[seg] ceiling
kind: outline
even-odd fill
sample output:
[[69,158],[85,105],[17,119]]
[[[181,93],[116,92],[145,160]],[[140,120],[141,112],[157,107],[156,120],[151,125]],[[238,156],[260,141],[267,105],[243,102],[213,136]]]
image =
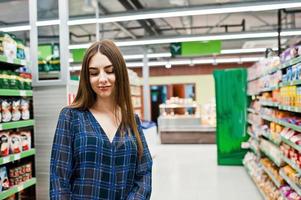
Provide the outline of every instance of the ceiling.
[[[173,37],[183,35],[204,35],[220,33],[229,33],[245,31],[250,32],[273,30],[277,30],[277,11],[267,11],[263,12],[222,14],[195,16],[177,17],[150,19],[100,24],[100,37],[112,39],[120,41],[125,40],[136,40],[148,38]],[[100,17],[114,14],[125,13],[131,13],[143,10],[156,9],[158,10],[163,9],[200,6],[215,5],[256,2],[271,2],[267,1],[221,0],[109,0],[98,0],[99,12]],[[8,26],[29,23],[28,0],[0,0],[0,26]],[[95,17],[95,6],[97,1],[91,0],[69,0],[69,19],[86,18]],[[96,24],[69,26],[70,38],[70,44],[76,44],[87,43],[95,41],[95,36]],[[239,49],[245,47],[272,47],[277,47],[277,39],[242,39],[240,40],[230,40],[222,42],[222,49]],[[38,6],[38,20],[58,19],[58,0],[37,0]],[[58,42],[59,33],[58,29],[58,26],[38,27],[39,43]],[[301,28],[301,13],[283,15],[283,29],[293,29]],[[169,44],[148,45],[149,52],[165,52],[169,51]],[[133,46],[135,47],[122,47],[122,51],[126,54],[130,54],[141,53],[141,47]],[[23,31],[13,33],[22,39],[29,40],[29,31]],[[296,37],[292,37],[285,41],[284,45],[288,45],[294,42],[301,38]]]

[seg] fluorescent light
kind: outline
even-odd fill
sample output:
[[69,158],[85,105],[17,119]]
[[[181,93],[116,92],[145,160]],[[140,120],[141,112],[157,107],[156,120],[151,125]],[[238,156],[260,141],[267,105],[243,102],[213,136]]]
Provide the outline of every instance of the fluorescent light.
[[84,44],[80,44],[74,45],[69,45],[69,49],[86,49],[90,47],[93,43],[88,43]]
[[[253,33],[248,32],[250,33],[242,33],[222,34],[212,35],[190,36],[172,37],[157,39],[133,40],[125,41],[117,41],[115,42],[117,46],[131,46],[157,44],[165,44],[179,42],[203,41],[216,40],[228,40],[239,39],[256,38],[277,37],[277,32],[259,32]],[[69,49],[74,49],[87,48],[92,44],[90,43],[86,44],[72,45],[69,45]]]
[[[154,67],[155,66],[164,66],[168,65],[168,62],[171,65],[181,65],[208,64],[227,63],[234,63],[251,62],[255,62],[260,60],[264,58],[265,57],[243,57],[241,58],[237,57],[235,58],[216,58],[218,59],[207,58],[201,59],[203,58],[193,59],[172,60],[168,61],[158,61],[148,62],[148,66]],[[141,67],[143,66],[143,62],[127,62],[126,65],[128,67]]]
[[214,60],[216,61],[214,62],[219,63],[236,63],[240,62],[240,58],[219,58]]
[[[157,53],[147,54],[147,57],[150,58],[155,58],[170,57],[172,56],[171,53],[167,52],[165,53]],[[130,60],[139,59],[143,59],[144,55],[142,54],[135,54],[131,55],[126,55],[122,56],[125,58],[123,59]]]
[[[266,50],[266,48],[251,48],[247,49],[231,49],[221,50],[221,54],[235,54],[250,53],[254,53],[265,52]],[[273,48],[273,50],[278,50],[277,48]]]
[[[219,40],[228,40],[239,39],[256,38],[275,37],[277,36],[277,32],[258,32],[256,33],[242,33],[222,34],[214,35],[194,36],[186,36],[170,38],[151,39],[141,40],[118,41],[116,43],[117,46],[132,46],[143,45],[158,44],[162,44],[180,42],[202,41]],[[73,45],[72,48],[74,48]]]
[[78,25],[96,23],[108,23],[115,22],[136,20],[147,19],[165,18],[172,17],[178,17],[199,15],[203,15],[220,14],[229,13],[250,12],[261,11],[276,10],[280,9],[301,7],[301,1],[286,1],[285,2],[279,1],[261,2],[243,3],[229,4],[214,6],[204,6],[185,8],[186,7],[180,8],[176,8],[157,10],[142,11],[133,13],[116,14],[109,16],[105,16],[96,20],[95,18],[74,20],[69,20],[67,24],[71,26],[74,25]]
[[39,26],[44,26],[59,25],[60,24],[60,20],[59,19],[57,20],[51,20],[37,21],[36,25]]
[[71,71],[78,71],[82,69],[82,66],[80,65],[75,65],[77,66],[73,66],[68,69]]
[[0,28],[0,31],[7,32],[14,32],[23,31],[27,31],[31,29],[30,25],[24,25],[20,26],[8,27]]
[[287,31],[283,31],[279,34],[282,36],[294,36],[301,35],[301,30],[289,30]]

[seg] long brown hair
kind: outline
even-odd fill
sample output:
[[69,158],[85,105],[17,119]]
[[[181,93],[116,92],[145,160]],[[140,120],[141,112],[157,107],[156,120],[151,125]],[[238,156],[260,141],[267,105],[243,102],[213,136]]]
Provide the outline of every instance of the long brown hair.
[[111,40],[103,40],[94,43],[87,49],[83,59],[82,68],[80,75],[80,79],[79,86],[76,97],[71,105],[72,108],[77,108],[83,110],[91,108],[95,103],[97,98],[96,94],[93,90],[90,83],[89,70],[89,64],[92,57],[99,52],[107,57],[111,62],[113,66],[116,79],[115,83],[114,96],[115,103],[114,108],[115,106],[114,112],[117,120],[117,115],[116,111],[118,106],[121,111],[121,120],[120,124],[122,137],[125,133],[125,130],[129,128],[133,130],[135,136],[136,136],[138,151],[138,156],[140,160],[143,153],[143,147],[134,114],[132,102],[130,92],[130,87],[128,74],[125,62],[120,50]]

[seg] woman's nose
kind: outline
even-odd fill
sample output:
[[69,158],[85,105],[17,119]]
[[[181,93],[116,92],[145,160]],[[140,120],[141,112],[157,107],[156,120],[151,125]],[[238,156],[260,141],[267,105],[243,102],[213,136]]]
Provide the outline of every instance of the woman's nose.
[[99,81],[102,82],[106,82],[108,79],[108,77],[106,73],[104,72],[100,72],[99,75]]

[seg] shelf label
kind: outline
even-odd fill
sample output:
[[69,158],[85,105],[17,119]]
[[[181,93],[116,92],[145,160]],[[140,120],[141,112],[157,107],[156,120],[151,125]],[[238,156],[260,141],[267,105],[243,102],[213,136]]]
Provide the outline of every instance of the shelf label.
[[14,156],[14,160],[19,160],[21,157],[21,155],[19,154],[15,154]]
[[10,162],[10,157],[8,156],[4,157],[3,158],[3,164],[6,163]]
[[23,189],[24,191],[24,185],[23,184],[17,187],[18,192],[22,191]]
[[26,96],[26,91],[22,90],[20,90],[20,96]]

